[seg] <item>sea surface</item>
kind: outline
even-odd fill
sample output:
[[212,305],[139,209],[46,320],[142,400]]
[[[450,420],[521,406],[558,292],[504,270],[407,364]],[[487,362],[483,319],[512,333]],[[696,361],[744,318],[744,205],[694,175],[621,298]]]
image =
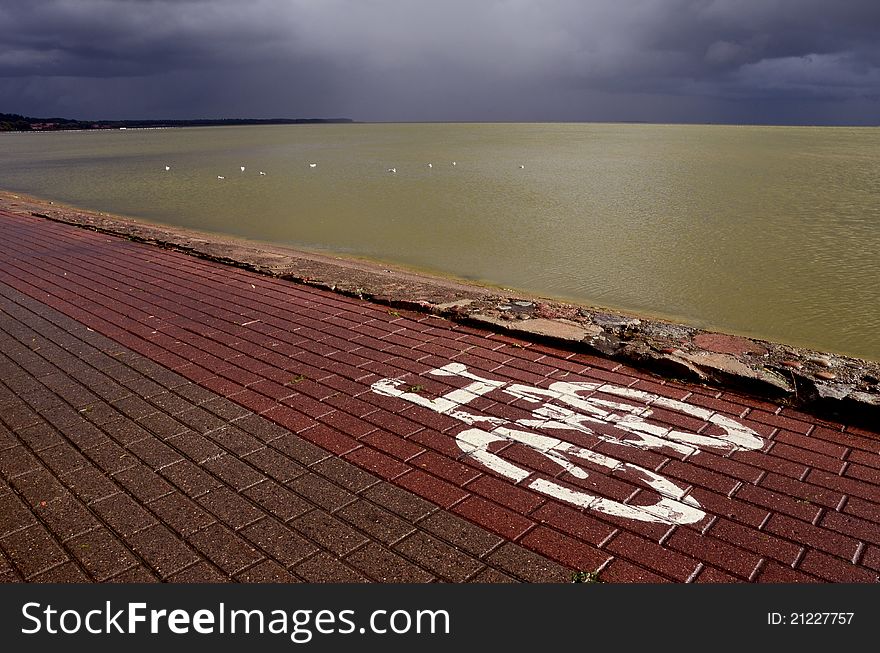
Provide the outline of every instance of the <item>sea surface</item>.
[[783,127],[613,124],[349,124],[229,127],[0,134],[0,187],[101,211],[310,249],[355,255],[551,297],[673,319],[703,327],[880,360],[880,128]]

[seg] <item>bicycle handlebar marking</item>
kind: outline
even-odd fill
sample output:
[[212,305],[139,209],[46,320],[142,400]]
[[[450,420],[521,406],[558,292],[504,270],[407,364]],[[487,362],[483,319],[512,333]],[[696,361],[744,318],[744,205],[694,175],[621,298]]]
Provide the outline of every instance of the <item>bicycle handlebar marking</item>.
[[[372,391],[384,396],[395,397],[457,419],[469,426],[454,437],[463,453],[481,465],[517,484],[535,476],[526,486],[553,498],[585,509],[640,521],[673,524],[696,523],[706,516],[697,500],[687,494],[687,489],[651,470],[579,446],[564,439],[534,432],[547,429],[555,432],[578,431],[618,445],[650,449],[666,448],[689,456],[704,447],[723,451],[754,450],[763,446],[763,439],[754,431],[732,419],[704,408],[642,391],[600,383],[557,381],[544,388],[483,378],[457,362],[429,371],[430,375],[463,378],[471,383],[433,399],[402,389],[403,379],[385,378],[371,385]],[[489,449],[493,443],[506,441],[521,444],[534,450],[579,480],[588,478],[589,472],[576,463],[579,459],[621,475],[659,495],[659,499],[650,505],[632,505],[592,494],[582,489],[568,486],[511,462]],[[532,418],[513,421],[469,411],[464,406],[493,391],[500,391],[519,400],[537,405],[532,411]],[[645,421],[652,413],[649,406],[661,407],[700,419],[721,429],[725,435],[702,435],[665,427]],[[613,426],[623,434],[617,437],[589,428],[599,424]],[[596,397],[596,392],[625,400],[621,402]]]

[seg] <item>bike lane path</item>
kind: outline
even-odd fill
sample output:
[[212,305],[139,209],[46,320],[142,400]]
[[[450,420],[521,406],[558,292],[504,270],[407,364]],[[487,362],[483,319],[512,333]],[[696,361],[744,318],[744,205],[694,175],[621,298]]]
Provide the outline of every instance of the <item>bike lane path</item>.
[[[178,482],[139,497],[131,468],[103,467],[123,497],[148,510],[189,562],[176,573],[204,564],[217,578],[241,575],[260,566],[308,579],[298,566],[340,566],[379,581],[394,578],[365,569],[365,560],[385,559],[387,569],[417,568],[416,580],[488,580],[508,574],[523,580],[565,580],[572,571],[597,571],[607,581],[876,581],[880,562],[880,440],[874,432],[825,421],[735,394],[664,381],[606,360],[531,343],[262,276],[234,268],[40,219],[0,217],[3,299],[14,311],[59,312],[54,328],[73,332],[79,324],[156,366],[146,378],[169,374],[223,406],[219,415],[187,403],[173,406],[149,401],[157,383],[136,382],[131,396],[86,403],[77,419],[98,425],[121,449],[134,450],[137,470],[166,478],[182,462],[193,475],[204,472],[225,491],[220,500],[188,495]],[[406,523],[402,534],[377,536],[375,508],[388,509],[363,494],[380,486],[429,512],[422,514],[389,513]],[[170,496],[202,519],[193,532],[176,530],[153,505]],[[121,441],[113,421],[99,424],[106,405],[117,408],[158,440]],[[218,448],[219,455],[186,453],[180,433],[168,434],[169,419]],[[222,515],[244,497],[260,512],[244,524]],[[119,555],[129,552],[154,574],[158,570],[141,548],[121,537]],[[3,471],[16,501],[27,504],[27,484]],[[241,434],[245,417],[267,432]],[[48,466],[52,457],[28,445],[25,449]],[[68,439],[60,443],[91,460],[88,451]],[[19,554],[8,537],[0,537],[9,558]],[[303,499],[303,513],[279,512]],[[331,528],[353,532],[349,546]],[[294,462],[304,474],[276,471]],[[69,552],[72,548],[55,534],[56,545]],[[307,551],[294,560],[289,550]],[[239,562],[221,564],[227,554]]]

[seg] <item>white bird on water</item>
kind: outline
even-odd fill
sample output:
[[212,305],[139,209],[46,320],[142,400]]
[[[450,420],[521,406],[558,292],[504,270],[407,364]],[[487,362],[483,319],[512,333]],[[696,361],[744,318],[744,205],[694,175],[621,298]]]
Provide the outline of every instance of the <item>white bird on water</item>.
[[456,166],[457,164],[454,160],[452,163],[452,166]]
[[524,165],[520,164],[519,167],[520,169],[524,169]]
[[433,168],[432,163],[428,163],[427,166],[428,168],[432,168],[432,166]]
[[263,171],[259,171],[259,175],[264,176],[267,174]]
[[226,178],[223,176],[218,175],[217,178],[217,179],[222,180]]
[[170,170],[170,166],[169,165],[165,165],[165,171],[169,171]]
[[309,167],[311,168],[315,168],[317,164],[315,163],[309,163]]
[[397,171],[396,167],[391,167],[393,168],[389,168],[388,167],[387,172],[393,173],[396,173]]
[[245,166],[240,166],[240,169],[243,173],[245,170]]

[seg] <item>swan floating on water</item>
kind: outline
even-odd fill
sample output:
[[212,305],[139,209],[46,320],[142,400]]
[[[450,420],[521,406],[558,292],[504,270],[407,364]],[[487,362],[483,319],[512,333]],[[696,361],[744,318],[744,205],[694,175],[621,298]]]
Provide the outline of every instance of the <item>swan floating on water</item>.
[[427,166],[428,168],[432,168],[432,166],[433,168],[432,163],[428,163]]
[[264,176],[267,174],[263,171],[259,171],[259,175]]
[[317,164],[315,163],[309,163],[309,167],[311,168],[315,168]]
[[396,167],[391,167],[393,168],[389,168],[388,167],[387,172],[393,173],[396,173],[397,171]]
[[524,165],[520,164],[519,167],[520,169],[524,169]]
[[456,166],[457,164],[454,160],[452,163],[452,166]]
[[170,170],[170,166],[169,165],[165,165],[165,171],[169,171]]
[[226,178],[223,176],[218,175],[217,178],[217,179],[222,180]]
[[240,169],[243,173],[245,170],[245,166],[240,166]]

